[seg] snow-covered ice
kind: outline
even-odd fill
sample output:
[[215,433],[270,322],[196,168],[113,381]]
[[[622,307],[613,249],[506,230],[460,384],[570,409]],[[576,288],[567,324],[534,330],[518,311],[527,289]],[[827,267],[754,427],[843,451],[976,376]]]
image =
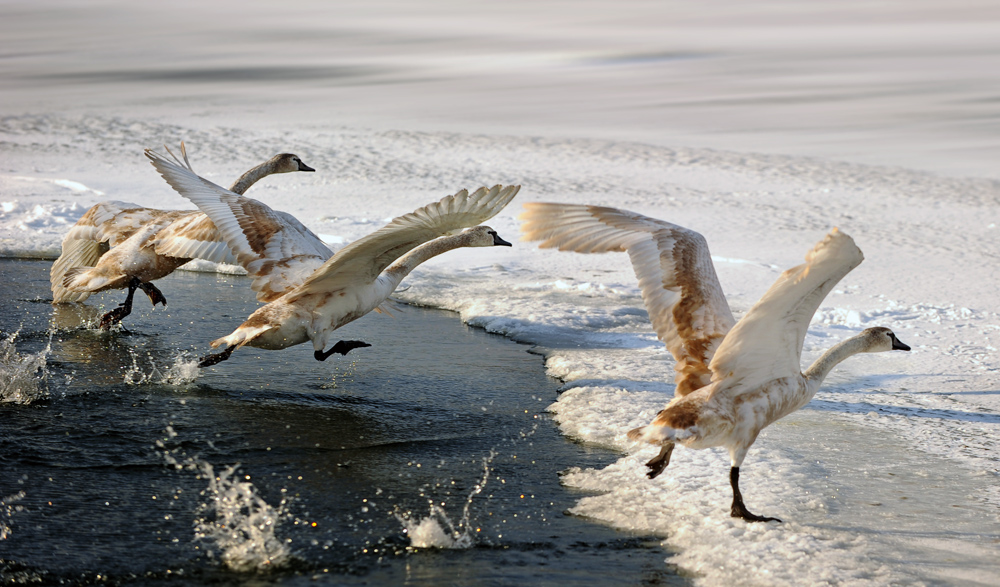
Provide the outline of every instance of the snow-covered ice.
[[667,472],[651,482],[641,466],[653,451],[627,442],[624,432],[649,420],[672,394],[673,361],[651,331],[627,256],[559,253],[516,241],[513,250],[457,250],[425,264],[407,279],[398,299],[455,310],[470,324],[537,346],[550,374],[567,383],[550,411],[567,437],[622,451],[622,459],[601,471],[565,464],[564,484],[585,491],[573,513],[604,523],[663,535],[666,560],[703,584],[1000,584],[1000,455],[1000,318],[996,295],[1000,284],[1000,100],[1000,9],[990,2],[716,2],[686,6],[663,3],[304,3],[275,15],[267,3],[78,4],[54,1],[0,4],[0,255],[53,257],[67,228],[95,202],[112,198],[160,208],[192,208],[149,167],[141,149],[186,141],[194,169],[224,186],[250,165],[280,151],[295,152],[318,171],[261,182],[247,194],[295,215],[335,248],[360,237],[397,215],[462,188],[513,182],[524,186],[512,205],[489,223],[509,241],[517,239],[520,202],[551,201],[614,205],[690,227],[706,236],[731,306],[738,317],[834,225],[853,237],[867,257],[824,302],[808,330],[803,360],[806,365],[832,344],[870,325],[890,326],[914,351],[855,357],[835,369],[811,405],[766,429],[744,463],[743,486],[749,509],[786,520],[784,524],[749,524],[729,518],[728,457],[722,452],[678,449]]

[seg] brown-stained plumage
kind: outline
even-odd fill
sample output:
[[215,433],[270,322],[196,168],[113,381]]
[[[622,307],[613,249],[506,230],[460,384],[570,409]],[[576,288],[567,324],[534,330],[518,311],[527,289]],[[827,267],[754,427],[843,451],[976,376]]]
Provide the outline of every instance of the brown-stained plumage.
[[283,228],[280,223],[259,206],[258,202],[247,199],[237,204],[242,214],[235,215],[252,251],[258,255],[265,255],[267,243]]
[[229,335],[212,341],[212,347],[225,346],[224,352],[205,357],[200,364],[205,366],[217,364],[243,345],[274,350],[312,341],[316,360],[324,360],[334,353],[344,354],[368,343],[341,340],[326,350],[336,329],[372,311],[385,302],[405,276],[423,261],[457,247],[510,246],[489,227],[475,225],[499,213],[518,192],[519,186],[497,186],[470,191],[463,190],[393,219],[388,225],[344,247],[333,256],[310,253],[315,247],[299,233],[300,223],[292,217],[274,211],[263,204],[224,189],[200,177],[176,157],[170,159],[150,150],[145,153],[170,186],[192,201],[210,217],[253,280],[251,286],[266,303]]
[[[50,274],[54,303],[81,302],[97,291],[129,288],[129,296],[119,309],[104,316],[103,326],[118,321],[129,312],[135,287],[129,287],[134,278],[153,303],[166,303],[165,298],[150,282],[167,275],[194,258],[223,263],[236,263],[235,258],[209,218],[201,211],[170,211],[147,208],[121,202],[102,202],[90,208],[67,234],[63,241],[61,256],[53,263]],[[270,174],[297,171],[314,171],[293,154],[280,154],[244,173],[233,185],[233,189],[244,190],[260,179]]]
[[682,396],[708,384],[711,378],[709,363],[722,339],[735,322],[718,282],[705,239],[695,231],[636,213],[602,206],[544,203],[528,203],[522,216],[522,240],[541,241],[539,247],[586,253],[625,252],[629,254],[654,331],[676,360],[675,393]]
[[806,255],[806,263],[784,272],[755,306],[735,326],[715,274],[704,238],[693,231],[631,212],[598,206],[528,203],[522,216],[524,239],[541,241],[540,246],[589,253],[623,250],[629,253],[655,331],[676,359],[675,397],[647,426],[628,431],[628,438],[662,447],[659,454],[646,463],[649,478],[656,478],[668,465],[676,443],[695,449],[723,446],[729,450],[732,462],[730,478],[733,495],[731,515],[751,522],[781,521],[748,512],[739,489],[739,467],[762,428],[806,405],[814,395],[828,371],[845,358],[859,352],[910,350],[887,328],[871,328],[833,347],[804,372],[800,372],[801,351],[806,329],[816,309],[835,284],[862,261],[863,256],[850,237],[834,229]]

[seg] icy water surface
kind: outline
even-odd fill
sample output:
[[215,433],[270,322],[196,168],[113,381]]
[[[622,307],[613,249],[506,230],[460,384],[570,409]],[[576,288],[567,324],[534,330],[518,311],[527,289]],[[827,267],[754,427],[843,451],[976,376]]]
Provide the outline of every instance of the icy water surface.
[[[266,583],[375,584],[680,584],[686,580],[671,574],[656,537],[617,532],[564,513],[582,495],[559,486],[559,471],[571,466],[601,467],[617,458],[612,453],[566,442],[543,412],[556,396],[557,382],[544,376],[540,359],[521,345],[463,326],[453,314],[403,306],[391,317],[371,315],[342,330],[344,338],[365,340],[374,346],[318,363],[307,344],[276,353],[244,348],[224,363],[197,375],[190,360],[207,350],[207,341],[234,328],[255,306],[246,278],[181,272],[159,282],[170,306],[152,312],[140,291],[125,330],[105,334],[83,326],[122,298],[121,292],[94,297],[81,307],[53,309],[49,302],[48,262],[0,260],[0,329],[6,344],[5,379],[18,369],[35,388],[0,403],[0,572],[5,583],[243,583],[252,578]],[[45,353],[45,369],[25,363]]]

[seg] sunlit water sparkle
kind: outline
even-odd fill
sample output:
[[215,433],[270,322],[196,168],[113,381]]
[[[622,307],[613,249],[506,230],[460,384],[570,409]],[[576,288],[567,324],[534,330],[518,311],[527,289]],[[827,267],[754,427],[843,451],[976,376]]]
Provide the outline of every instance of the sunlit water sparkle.
[[[111,292],[79,306],[53,308],[46,300],[47,262],[0,260],[6,282],[22,281],[12,312],[0,316],[3,335],[19,331],[12,357],[44,356],[47,395],[29,404],[0,403],[4,465],[0,475],[4,545],[0,576],[31,582],[127,584],[231,582],[259,575],[274,583],[439,584],[444,581],[566,584],[587,576],[684,583],[665,564],[656,538],[612,530],[566,514],[577,497],[560,485],[558,472],[569,465],[605,466],[615,455],[567,442],[543,410],[555,399],[558,382],[544,377],[540,357],[524,352],[528,348],[462,325],[454,315],[402,306],[394,318],[371,315],[343,335],[372,342],[373,347],[341,361],[315,362],[305,347],[273,352],[243,349],[222,365],[206,370],[191,369],[213,335],[256,305],[244,277],[181,272],[159,283],[170,302],[169,309],[138,307],[119,329],[95,331],[93,318],[121,301]],[[191,320],[195,308],[215,320]]]

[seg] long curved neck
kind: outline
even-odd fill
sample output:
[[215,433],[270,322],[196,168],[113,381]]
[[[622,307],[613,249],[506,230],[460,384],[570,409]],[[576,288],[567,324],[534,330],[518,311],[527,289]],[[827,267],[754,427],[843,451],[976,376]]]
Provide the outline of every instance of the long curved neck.
[[380,279],[386,281],[394,290],[407,275],[420,264],[436,256],[448,251],[468,245],[469,238],[466,233],[439,238],[423,244],[413,249],[393,263],[381,274]]
[[264,177],[274,173],[274,160],[272,159],[256,166],[246,172],[237,179],[232,185],[229,190],[235,193],[242,195],[255,183]]
[[835,345],[829,349],[802,373],[806,379],[815,381],[819,384],[835,366],[847,358],[855,354],[865,351],[866,341],[863,337],[856,336],[845,340]]

